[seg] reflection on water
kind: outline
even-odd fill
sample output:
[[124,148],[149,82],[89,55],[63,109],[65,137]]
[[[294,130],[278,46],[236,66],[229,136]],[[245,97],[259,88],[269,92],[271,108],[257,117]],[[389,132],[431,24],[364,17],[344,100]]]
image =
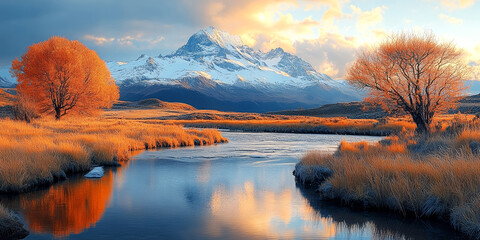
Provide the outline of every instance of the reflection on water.
[[304,189],[301,185],[297,185],[301,195],[305,198],[307,203],[311,210],[311,216],[316,216],[319,218],[330,219],[335,223],[337,235],[336,238],[355,238],[360,235],[368,233],[372,239],[464,239],[460,233],[456,233],[447,223],[441,222],[409,218],[404,218],[394,213],[369,211],[352,210],[336,203],[330,202],[320,201],[317,194],[311,189]]
[[377,214],[358,212],[316,200],[316,194],[295,185],[292,173],[294,165],[307,149],[334,150],[341,139],[356,141],[363,139],[374,141],[380,139],[372,137],[320,135],[224,132],[231,143],[206,147],[144,152],[121,168],[108,170],[102,179],[94,180],[74,178],[45,190],[23,195],[9,200],[7,204],[21,211],[32,233],[27,239],[50,239],[58,236],[73,239],[304,239],[381,239],[386,238],[395,239],[456,238],[455,234],[448,226],[431,223],[401,219],[387,214]]
[[87,228],[94,227],[96,222],[100,220],[109,204],[113,189],[113,172],[108,172],[102,179],[79,179],[73,180],[51,187],[49,190],[25,195],[20,198],[20,203],[24,213],[24,217],[30,230],[36,233],[51,233],[56,236],[66,236],[70,234],[78,234],[82,232]]
[[297,217],[307,221],[312,212],[310,207],[304,204],[300,205],[299,212],[292,206],[294,192],[290,189],[284,189],[277,193],[269,191],[256,191],[253,183],[246,181],[243,186],[235,189],[231,192],[227,192],[222,186],[213,192],[210,203],[211,215],[207,221],[206,231],[207,235],[214,237],[220,237],[225,229],[235,232],[235,230],[237,235],[258,236],[258,237],[265,236],[275,239],[293,239],[299,230],[303,232],[302,236],[307,232],[315,233],[316,238],[326,238],[335,236],[335,225],[326,219],[318,219],[322,221],[321,228],[312,229],[312,226],[303,225],[301,229],[298,229],[293,222]]

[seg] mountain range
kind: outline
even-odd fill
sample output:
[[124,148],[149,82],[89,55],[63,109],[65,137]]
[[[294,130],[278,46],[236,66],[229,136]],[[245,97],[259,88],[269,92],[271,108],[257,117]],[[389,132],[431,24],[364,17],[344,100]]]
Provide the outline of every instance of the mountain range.
[[[127,62],[110,61],[106,63],[120,90],[120,100],[136,101],[144,99],[155,98],[165,101],[187,103],[199,109],[213,109],[227,111],[254,112],[262,112],[301,108],[313,108],[325,104],[343,102],[357,101],[363,98],[363,93],[349,85],[345,80],[334,80],[325,74],[316,71],[309,63],[298,57],[279,48],[264,52],[252,48],[243,43],[240,37],[213,27],[210,27],[199,31],[190,37],[185,45],[168,55],[150,56],[142,55],[133,61]],[[17,81],[9,75],[9,66],[0,66],[0,87],[13,87]],[[471,87],[470,94],[480,93],[480,85],[478,81],[467,81],[466,85]]]
[[210,27],[199,31],[190,37],[188,42],[170,55],[153,57],[142,55],[134,61],[128,62],[108,62],[107,65],[120,88],[121,100],[135,101],[147,98],[156,98],[166,101],[184,102],[200,109],[212,109],[228,111],[262,112],[286,109],[314,107],[328,103],[343,102],[360,100],[362,95],[344,81],[332,79],[325,74],[319,73],[307,62],[302,59],[279,48],[273,49],[267,52],[255,50],[244,44],[239,37],[213,27]]
[[[314,108],[325,104],[343,102],[358,101],[363,97],[363,93],[358,91],[342,80],[334,80],[325,74],[316,71],[309,63],[298,57],[279,48],[264,52],[253,49],[242,42],[240,37],[213,27],[210,27],[199,31],[190,37],[185,45],[168,55],[150,56],[142,55],[133,61],[127,62],[110,61],[106,63],[120,90],[120,100],[136,101],[144,99],[155,98],[165,101],[187,103],[199,109],[213,109],[227,111],[252,112],[263,112],[302,108]],[[13,87],[17,81],[9,75],[9,66],[0,66],[0,87]],[[470,94],[477,94],[480,90],[480,81],[467,81],[465,85],[470,87]],[[480,68],[475,65],[473,69],[478,70],[473,73],[480,73]]]

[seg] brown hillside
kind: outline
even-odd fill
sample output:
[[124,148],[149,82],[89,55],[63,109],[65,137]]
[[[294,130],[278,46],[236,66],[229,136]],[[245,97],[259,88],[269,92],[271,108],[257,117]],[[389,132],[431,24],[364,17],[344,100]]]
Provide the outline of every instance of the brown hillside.
[[0,118],[9,117],[13,116],[12,115],[12,106],[16,98],[15,96],[11,94],[6,92],[2,89],[0,87]]
[[170,102],[165,102],[155,98],[149,98],[151,99],[146,99],[134,102],[122,101],[118,101],[115,105],[114,103],[113,109],[160,109],[181,110],[196,110],[195,108],[190,105],[184,103]]
[[13,105],[13,103],[15,100],[15,96],[11,94],[6,92],[2,89],[0,89],[0,107],[4,107],[8,105]]

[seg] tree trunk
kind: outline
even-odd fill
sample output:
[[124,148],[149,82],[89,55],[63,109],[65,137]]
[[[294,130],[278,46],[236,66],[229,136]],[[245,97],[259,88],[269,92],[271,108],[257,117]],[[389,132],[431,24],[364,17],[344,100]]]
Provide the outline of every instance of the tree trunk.
[[58,108],[56,108],[55,111],[55,118],[56,120],[60,120],[61,116],[61,110]]
[[418,134],[429,134],[431,130],[430,127],[430,122],[427,122],[424,117],[420,114],[412,114],[412,116],[413,120],[416,125],[416,130],[414,131]]

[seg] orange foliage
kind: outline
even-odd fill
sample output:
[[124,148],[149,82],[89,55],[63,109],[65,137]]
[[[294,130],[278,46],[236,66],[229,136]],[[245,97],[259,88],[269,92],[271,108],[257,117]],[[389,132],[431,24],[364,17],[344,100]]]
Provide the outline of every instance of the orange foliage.
[[374,49],[364,51],[351,66],[347,73],[347,78],[351,84],[370,89],[370,95],[366,100],[373,103],[380,104],[385,110],[404,112],[410,114],[417,126],[418,132],[430,131],[430,125],[435,114],[442,113],[455,107],[464,89],[463,82],[468,76],[468,66],[462,57],[462,52],[449,42],[439,42],[433,34],[410,34],[402,33],[394,35]]
[[78,41],[71,41],[65,38],[59,37],[53,37],[46,41],[35,44],[29,47],[26,53],[22,55],[21,60],[16,59],[12,62],[11,73],[18,79],[17,91],[23,95],[34,100],[40,108],[42,113],[53,113],[57,120],[69,112],[80,113],[91,113],[102,108],[109,108],[119,97],[118,89],[104,61],[97,55],[95,51],[89,49]]

